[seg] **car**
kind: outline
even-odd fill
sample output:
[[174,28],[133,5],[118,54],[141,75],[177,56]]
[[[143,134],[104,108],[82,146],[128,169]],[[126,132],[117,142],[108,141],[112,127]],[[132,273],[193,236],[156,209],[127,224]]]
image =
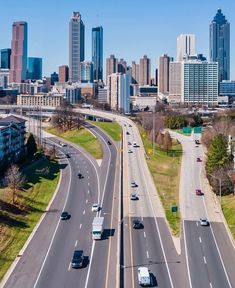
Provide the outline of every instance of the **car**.
[[66,154],[67,159],[68,158],[70,158],[72,157],[68,154]]
[[140,286],[149,287],[151,287],[153,285],[151,276],[150,271],[147,267],[138,267],[138,282]]
[[60,219],[63,220],[68,220],[70,218],[70,214],[68,213],[69,212],[63,211],[60,216]]
[[108,145],[112,145],[112,144],[108,139],[107,143]]
[[143,227],[143,225],[139,219],[135,219],[132,221],[132,225],[133,229],[142,229]]
[[129,123],[129,127],[132,127],[131,123],[130,125]]
[[128,141],[128,145],[132,145],[131,142]]
[[209,226],[209,221],[205,218],[200,218],[200,225],[203,226]]
[[195,140],[195,144],[198,145],[200,144],[200,141],[199,140]]
[[75,250],[73,255],[71,264],[72,268],[82,268],[84,263],[84,258],[83,251],[81,250]]
[[128,150],[128,153],[133,153],[133,151],[132,150]]
[[130,195],[130,199],[133,200],[138,200],[139,199],[136,193],[131,193]]
[[201,158],[199,157],[197,157],[197,162],[202,162]]
[[137,143],[135,142],[133,142],[133,147],[138,147]]
[[131,187],[134,188],[139,186],[135,183],[137,182],[132,181],[134,182],[131,182]]
[[126,135],[130,135],[130,134],[127,130]]
[[98,212],[101,208],[99,204],[97,203],[96,203],[92,205],[92,210],[91,208],[92,212]]
[[84,177],[81,173],[77,173],[79,174],[77,175],[79,179],[85,178]]
[[59,141],[59,145],[62,147],[66,147],[68,145],[66,143],[60,142]]
[[126,124],[124,124],[124,127],[126,127]]
[[197,196],[201,196],[205,194],[203,193],[202,193],[201,189],[196,189],[196,194]]

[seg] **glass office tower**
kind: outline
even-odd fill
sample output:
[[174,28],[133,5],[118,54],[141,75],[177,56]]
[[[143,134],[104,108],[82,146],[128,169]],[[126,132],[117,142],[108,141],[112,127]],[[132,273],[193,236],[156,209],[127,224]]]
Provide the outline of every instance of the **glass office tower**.
[[103,29],[100,25],[100,27],[92,28],[92,61],[94,65],[94,80],[100,81],[99,80],[103,81]]

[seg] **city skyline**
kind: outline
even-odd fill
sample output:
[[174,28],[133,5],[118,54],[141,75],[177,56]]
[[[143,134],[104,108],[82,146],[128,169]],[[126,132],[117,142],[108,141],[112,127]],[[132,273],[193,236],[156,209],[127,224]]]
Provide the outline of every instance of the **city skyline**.
[[[74,0],[70,4],[58,3],[57,12],[58,17],[42,21],[41,14],[30,5],[23,7],[18,2],[13,0],[15,3],[11,9],[11,13],[7,13],[10,8],[9,4],[4,4],[3,11],[3,16],[0,20],[0,29],[1,49],[10,48],[11,32],[11,26],[14,21],[27,21],[29,33],[28,36],[29,56],[42,57],[44,62],[43,75],[50,75],[53,71],[57,71],[59,66],[69,64],[68,29],[68,22],[73,11],[80,11],[85,27],[85,33],[86,61],[91,61],[91,48],[92,28],[99,26],[103,26],[104,32],[104,60],[112,53],[119,59],[124,58],[130,66],[132,61],[138,62],[141,57],[146,54],[151,60],[152,71],[152,77],[158,61],[158,57],[166,53],[176,58],[176,39],[178,35],[191,33],[195,34],[197,40],[196,47],[196,52],[204,54],[209,60],[209,25],[219,7],[230,23],[231,31],[231,48],[235,43],[235,36],[234,32],[235,18],[232,12],[235,5],[232,1],[221,1],[217,0],[212,3],[206,3],[202,2],[202,8],[197,8],[201,5],[190,3],[190,7],[185,14],[184,5],[185,0],[180,3],[171,3],[170,6],[162,1],[156,4],[154,1],[148,1],[144,7],[138,3],[134,6],[129,3],[126,4],[123,12],[123,6],[117,7],[104,0],[104,5],[92,4],[82,1],[78,6]],[[235,79],[235,57],[233,49],[231,49],[231,79]],[[195,15],[195,10],[200,14],[200,22]],[[52,31],[47,27],[51,26],[60,28]],[[121,26],[119,20],[120,11],[122,11],[122,20]],[[162,21],[165,21],[164,29],[162,29]],[[54,5],[56,1],[51,1],[50,6]],[[141,24],[138,20],[140,15],[142,18]],[[44,17],[47,18],[48,10]],[[154,9],[157,17],[154,17]]]

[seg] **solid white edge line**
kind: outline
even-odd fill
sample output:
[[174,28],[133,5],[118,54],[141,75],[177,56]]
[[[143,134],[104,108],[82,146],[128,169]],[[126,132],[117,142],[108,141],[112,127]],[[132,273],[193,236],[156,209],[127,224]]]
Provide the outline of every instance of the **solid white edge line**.
[[183,218],[183,227],[184,239],[185,253],[186,259],[187,269],[189,281],[190,288],[192,288],[191,276],[190,271],[189,264],[188,255],[187,246],[187,242],[185,230],[185,226],[184,221],[185,221]]
[[[58,221],[49,246],[45,257],[42,265],[38,275],[36,281],[34,285],[34,288],[36,287],[40,277],[45,264],[50,251],[52,245],[57,231],[60,223],[61,222],[60,217]],[[71,167],[70,162],[66,159],[69,165],[70,171],[69,186],[66,198],[63,208],[63,212],[66,206],[70,192],[71,185],[71,181],[72,177],[71,178],[72,172],[72,171]],[[59,146],[58,144],[54,144],[53,140],[48,142],[52,142],[54,145]]]
[[90,272],[91,268],[92,261],[94,250],[95,244],[95,240],[93,240],[92,247],[91,251],[90,262],[88,266],[88,270],[85,284],[84,288],[87,288],[89,277]]

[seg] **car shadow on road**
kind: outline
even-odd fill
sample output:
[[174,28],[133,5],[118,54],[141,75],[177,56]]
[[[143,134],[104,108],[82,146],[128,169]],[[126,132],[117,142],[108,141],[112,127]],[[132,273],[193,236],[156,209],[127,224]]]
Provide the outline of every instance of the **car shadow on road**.
[[115,233],[115,229],[104,229],[103,234],[103,239],[106,240],[110,237],[113,237]]
[[151,287],[158,287],[158,283],[156,278],[153,273],[150,273],[151,283]]

